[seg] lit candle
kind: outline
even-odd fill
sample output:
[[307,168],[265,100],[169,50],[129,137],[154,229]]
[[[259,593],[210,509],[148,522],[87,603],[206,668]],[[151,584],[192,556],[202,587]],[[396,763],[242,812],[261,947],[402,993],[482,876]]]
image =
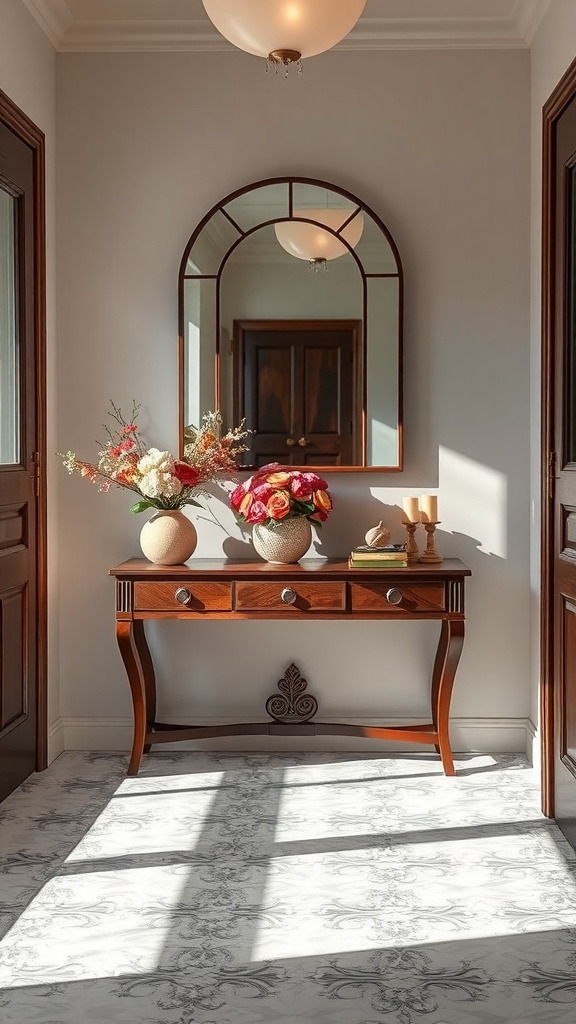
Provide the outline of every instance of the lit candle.
[[418,499],[417,497],[404,497],[402,500],[402,523],[416,523],[420,522],[420,515]]
[[436,495],[421,495],[419,505],[422,522],[438,522],[438,500]]

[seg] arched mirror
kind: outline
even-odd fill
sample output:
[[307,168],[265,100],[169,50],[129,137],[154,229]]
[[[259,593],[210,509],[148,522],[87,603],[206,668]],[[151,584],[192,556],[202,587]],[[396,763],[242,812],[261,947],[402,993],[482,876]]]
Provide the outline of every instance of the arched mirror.
[[195,230],[185,250],[179,274],[179,407],[181,447],[188,424],[197,425],[206,410],[219,408],[226,427],[235,425],[243,416],[252,432],[242,465],[250,468],[274,461],[287,465],[331,469],[397,471],[402,468],[402,332],[403,282],[401,262],[394,241],[383,223],[360,199],[333,185],[312,179],[288,178],[257,182],[231,194],[206,215]]

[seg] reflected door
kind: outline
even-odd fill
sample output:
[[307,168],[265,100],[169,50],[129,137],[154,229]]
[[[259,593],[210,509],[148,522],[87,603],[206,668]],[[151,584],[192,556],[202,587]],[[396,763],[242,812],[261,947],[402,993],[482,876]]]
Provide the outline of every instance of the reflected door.
[[34,161],[33,151],[0,121],[0,799],[4,798],[40,765],[37,759],[37,692],[38,670],[37,645],[37,450],[36,333]]
[[247,426],[254,432],[248,440],[251,449],[244,455],[244,464],[259,467],[273,461],[294,466],[336,466],[352,464],[357,458],[361,441],[357,410],[362,407],[361,389],[360,344],[361,323],[356,321],[236,321],[234,325],[234,343],[235,419],[246,418]]

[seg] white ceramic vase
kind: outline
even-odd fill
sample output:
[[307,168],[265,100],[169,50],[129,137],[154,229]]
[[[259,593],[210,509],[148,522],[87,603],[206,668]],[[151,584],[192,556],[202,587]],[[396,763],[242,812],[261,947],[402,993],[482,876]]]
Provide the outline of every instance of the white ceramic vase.
[[151,562],[161,565],[174,565],[184,563],[193,553],[197,544],[197,533],[194,525],[191,521],[181,510],[157,510],[144,525],[140,534],[140,545],[143,553]]
[[255,524],[253,530],[253,545],[257,553],[268,562],[284,564],[295,563],[305,554],[310,545],[312,537],[311,523],[304,517],[298,517],[281,521],[276,526],[272,527],[262,524]]

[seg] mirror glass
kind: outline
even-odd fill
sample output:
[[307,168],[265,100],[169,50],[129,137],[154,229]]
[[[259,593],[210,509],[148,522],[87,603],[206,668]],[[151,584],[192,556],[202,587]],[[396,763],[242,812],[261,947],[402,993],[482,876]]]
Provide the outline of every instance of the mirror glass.
[[309,179],[292,178],[253,184],[224,199],[196,228],[184,252],[179,281],[179,404],[181,445],[187,425],[197,425],[206,410],[220,409],[225,428],[236,425],[243,416],[252,432],[242,465],[250,468],[271,462],[319,468],[396,471],[402,468],[401,380],[403,279],[397,247],[383,223],[362,201],[335,186]]

